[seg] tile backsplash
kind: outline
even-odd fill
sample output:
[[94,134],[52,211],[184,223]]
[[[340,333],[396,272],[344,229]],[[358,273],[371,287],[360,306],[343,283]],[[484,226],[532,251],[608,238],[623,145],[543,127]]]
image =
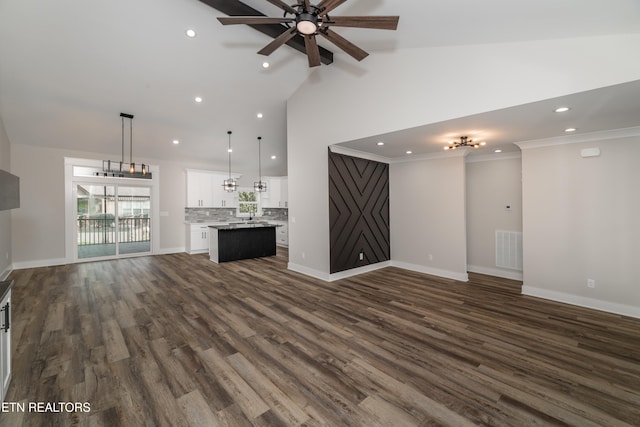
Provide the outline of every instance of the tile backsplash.
[[[206,222],[216,222],[239,221],[247,218],[239,218],[235,216],[236,210],[232,208],[185,208],[185,222],[189,223]],[[267,220],[288,221],[288,208],[264,208],[262,216],[256,218],[263,220]]]

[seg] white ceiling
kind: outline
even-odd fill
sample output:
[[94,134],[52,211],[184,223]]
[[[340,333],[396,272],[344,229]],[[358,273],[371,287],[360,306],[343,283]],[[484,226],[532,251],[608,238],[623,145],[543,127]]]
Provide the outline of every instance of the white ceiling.
[[[0,0],[0,114],[12,143],[103,153],[119,159],[121,138],[120,112],[134,114],[134,162],[156,159],[203,163],[213,168],[227,168],[227,130],[233,130],[233,170],[247,174],[257,169],[257,136],[262,136],[263,174],[286,174],[286,100],[314,70],[308,68],[306,56],[284,45],[268,58],[272,65],[267,71],[261,67],[264,57],[255,53],[270,41],[265,35],[245,26],[224,27],[214,18],[224,15],[197,0],[56,0]],[[349,0],[334,11],[335,15],[400,15],[398,31],[387,31],[343,28],[335,30],[370,53],[396,49],[563,38],[640,32],[640,3],[636,0],[540,0],[527,2],[508,0],[465,0],[433,1]],[[508,109],[381,136],[387,142],[384,155],[395,158],[411,148],[416,153],[440,150],[444,135],[469,133],[473,130],[489,130],[494,145],[551,136],[565,123],[548,111],[557,104],[568,102],[573,109],[563,117],[581,130],[638,126],[640,90],[636,82],[628,86]],[[246,4],[268,15],[281,16],[283,12],[265,0],[245,0]],[[374,138],[345,144],[365,151]],[[183,34],[188,27],[197,30],[198,36],[191,40]],[[325,41],[319,42],[337,55],[348,56]],[[201,105],[194,102],[195,95],[205,98]],[[366,71],[367,59],[356,66]]]

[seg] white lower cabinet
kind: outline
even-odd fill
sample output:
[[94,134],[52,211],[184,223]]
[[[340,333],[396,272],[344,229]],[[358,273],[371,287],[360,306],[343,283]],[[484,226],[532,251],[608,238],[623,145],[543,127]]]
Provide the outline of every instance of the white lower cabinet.
[[4,402],[11,378],[11,331],[10,327],[11,317],[11,290],[9,290],[0,304],[1,311],[0,312],[0,376],[1,385],[0,396],[0,401]]
[[190,254],[200,253],[204,253],[208,252],[209,248],[209,229],[208,225],[198,224],[191,224],[187,225],[186,236],[186,251]]
[[288,247],[288,221],[269,221],[270,223],[282,225],[276,228],[276,245]]

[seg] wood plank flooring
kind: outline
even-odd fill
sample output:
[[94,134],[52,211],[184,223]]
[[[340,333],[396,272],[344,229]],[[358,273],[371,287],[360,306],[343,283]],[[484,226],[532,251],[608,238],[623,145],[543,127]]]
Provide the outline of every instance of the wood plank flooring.
[[521,296],[519,283],[475,274],[464,284],[391,267],[329,284],[286,270],[287,252],[281,249],[276,257],[219,264],[211,263],[205,255],[176,254],[13,271],[13,377],[6,402],[89,402],[91,412],[0,412],[0,425],[7,426],[450,426],[640,426],[640,320]]

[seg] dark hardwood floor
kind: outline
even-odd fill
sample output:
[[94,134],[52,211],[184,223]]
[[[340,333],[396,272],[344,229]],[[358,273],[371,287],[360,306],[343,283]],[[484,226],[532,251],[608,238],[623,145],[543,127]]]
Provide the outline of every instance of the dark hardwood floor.
[[519,295],[520,283],[473,274],[468,284],[389,267],[353,278],[327,283],[286,270],[286,250],[274,257],[215,265],[204,255],[176,254],[13,271],[13,377],[6,402],[88,402],[91,412],[37,412],[17,411],[0,413],[1,426],[293,426],[471,426],[640,426],[640,320]]

